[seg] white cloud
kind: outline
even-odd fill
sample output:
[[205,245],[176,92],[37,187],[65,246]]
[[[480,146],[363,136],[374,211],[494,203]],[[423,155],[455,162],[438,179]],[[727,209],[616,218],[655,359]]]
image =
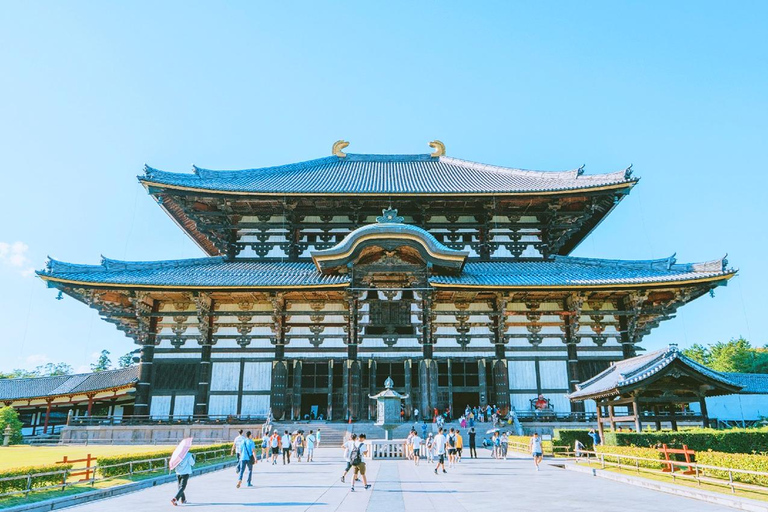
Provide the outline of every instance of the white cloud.
[[10,267],[17,270],[23,277],[30,277],[34,275],[34,268],[30,266],[30,261],[27,255],[29,249],[28,245],[21,241],[17,241],[12,243],[4,242],[0,242],[0,265]]
[[29,365],[38,366],[43,365],[51,361],[49,357],[45,354],[33,354],[26,357],[26,363]]
[[87,373],[91,373],[92,371],[89,365],[80,365],[74,369],[74,373],[76,374]]

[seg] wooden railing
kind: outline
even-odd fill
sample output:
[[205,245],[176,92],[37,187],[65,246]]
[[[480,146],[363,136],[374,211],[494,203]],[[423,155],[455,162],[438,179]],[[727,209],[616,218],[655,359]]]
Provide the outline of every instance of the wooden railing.
[[[0,488],[14,487],[13,482],[23,482],[15,485],[21,489],[0,493],[0,497],[16,495],[20,494],[26,496],[30,493],[58,489],[63,490],[70,486],[84,483],[93,487],[96,482],[106,481],[117,478],[131,477],[137,474],[163,471],[167,473],[170,456],[122,462],[111,465],[98,465],[88,466],[89,478],[71,482],[70,476],[80,476],[77,469],[63,469],[58,471],[38,473],[32,473],[10,477],[0,478]],[[198,461],[206,461],[229,458],[230,448],[221,448],[215,450],[211,450],[193,453]],[[54,477],[56,483],[39,487],[33,486],[37,478],[44,477]],[[108,477],[100,476],[100,471],[105,469],[123,467],[124,471]],[[62,462],[71,463],[80,461],[68,460]],[[143,469],[137,468],[147,466]]]
[[[649,458],[620,454],[600,453],[594,451],[582,450],[577,454],[573,452],[563,452],[563,455],[573,456],[576,463],[599,464],[602,469],[611,466],[621,470],[631,470],[638,474],[644,471],[656,475],[669,476],[674,484],[677,479],[694,482],[700,487],[703,483],[726,487],[733,493],[738,489],[764,493],[768,492],[768,485],[751,484],[738,481],[734,479],[734,475],[750,475],[764,478],[768,483],[768,472],[757,471],[708,465],[687,461],[679,461]],[[656,470],[642,466],[641,462],[649,462],[665,468]],[[728,475],[727,479],[712,476],[713,471]]]

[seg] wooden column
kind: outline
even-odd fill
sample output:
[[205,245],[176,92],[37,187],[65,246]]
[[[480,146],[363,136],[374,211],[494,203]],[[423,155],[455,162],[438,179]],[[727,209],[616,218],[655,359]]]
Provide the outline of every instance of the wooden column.
[[87,394],[88,400],[86,416],[91,417],[92,413],[92,409],[94,396],[93,394]]
[[[576,391],[576,385],[580,382],[577,345],[579,339],[576,334],[579,327],[579,318],[583,301],[583,297],[571,294],[564,302],[564,307],[567,313],[562,316],[563,322],[563,329],[567,352],[567,371],[569,391],[572,392]],[[570,402],[571,412],[584,412],[584,402]]]
[[275,359],[273,362],[271,380],[270,409],[275,420],[282,420],[287,413],[288,373],[287,363],[284,359],[285,355],[285,331],[284,327],[285,315],[285,301],[282,293],[277,293],[271,294],[270,299],[272,310],[272,320],[273,324],[272,329],[274,336],[271,341],[275,346]]
[[612,405],[608,405],[609,421],[611,431],[615,431],[615,421],[614,406]]
[[493,372],[493,385],[494,391],[493,404],[500,408],[502,415],[506,415],[509,410],[509,387],[508,368],[506,359],[497,359],[492,362]]
[[[380,391],[376,389],[377,370],[377,364],[376,360],[372,359],[369,362],[369,395],[374,395]],[[375,420],[377,417],[377,405],[376,401],[371,399],[367,399],[368,405],[368,420]]]
[[298,360],[293,362],[293,389],[292,412],[292,418],[296,420],[302,420],[301,414],[302,376],[302,362]]
[[675,404],[671,404],[668,408],[670,413],[671,428],[673,431],[677,431],[678,429],[676,412],[675,408]]
[[[446,362],[447,362],[447,378],[448,386],[447,384],[448,394],[448,403],[447,405],[450,409],[450,415],[452,419],[454,417],[453,402],[453,391],[452,368],[452,362],[449,357]],[[437,367],[439,372],[439,364]],[[439,379],[439,373],[438,376]]]
[[421,413],[427,415],[423,418],[432,418],[433,414],[433,410],[437,405],[437,364],[435,360],[431,359],[419,360],[419,385],[420,405]]
[[334,362],[332,359],[328,361],[328,386],[327,391],[328,395],[327,402],[327,409],[326,420],[333,420],[333,395],[334,391],[333,386],[333,368]]
[[487,386],[486,365],[486,359],[481,359],[477,361],[478,367],[478,384],[480,389],[479,406],[484,406],[488,404],[488,390]]
[[433,297],[432,292],[422,292],[422,327],[422,338],[421,340],[423,356],[424,360],[433,360],[433,344],[434,340],[432,334],[432,313]]
[[634,397],[632,403],[633,412],[634,416],[635,426],[637,432],[642,432],[642,427],[640,415],[640,409],[638,404],[637,397]]
[[194,416],[201,417],[207,417],[208,413],[208,408],[210,384],[212,372],[212,365],[211,358],[213,341],[214,325],[214,302],[209,295],[201,293],[195,296],[195,302],[197,307],[199,336],[198,341],[201,347],[201,355],[198,378],[198,384],[195,399],[194,412]]
[[151,307],[152,316],[150,317],[146,337],[141,344],[138,382],[136,385],[136,395],[134,405],[134,415],[141,416],[148,416],[150,407],[151,397],[151,384],[153,373],[153,363],[158,317],[156,315],[159,311],[160,305],[159,301],[153,299]]
[[660,417],[660,410],[658,405],[654,405],[653,410],[655,419],[655,423],[656,431],[660,431],[662,427]]
[[52,399],[47,399],[46,401],[47,403],[44,421],[44,426],[43,433],[47,435],[48,426],[50,418],[50,414],[52,406]]
[[706,402],[706,397],[702,396],[699,401],[701,411],[703,427],[707,429],[710,425],[708,416],[708,412]]
[[596,412],[598,427],[598,431],[600,439],[602,443],[604,439],[604,430],[602,416],[602,411],[601,413],[602,408],[599,401],[595,399],[596,408]]
[[405,381],[405,392],[407,396],[404,401],[405,411],[405,416],[408,420],[412,418],[413,410],[412,385],[412,359],[408,359],[404,361]]

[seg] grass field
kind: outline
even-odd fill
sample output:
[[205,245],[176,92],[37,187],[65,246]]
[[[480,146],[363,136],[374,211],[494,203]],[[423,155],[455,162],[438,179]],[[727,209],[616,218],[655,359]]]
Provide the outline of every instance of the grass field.
[[95,457],[110,455],[136,453],[164,451],[173,450],[176,445],[87,445],[36,446],[22,445],[16,445],[7,447],[0,447],[0,471],[19,467],[52,464],[66,456],[71,460],[85,458],[88,453]]

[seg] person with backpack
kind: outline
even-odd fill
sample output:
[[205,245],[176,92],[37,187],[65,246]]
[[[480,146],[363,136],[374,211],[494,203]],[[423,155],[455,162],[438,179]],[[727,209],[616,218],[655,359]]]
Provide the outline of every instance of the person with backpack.
[[355,492],[355,483],[358,473],[363,480],[364,489],[370,488],[370,484],[367,483],[366,472],[366,465],[364,461],[364,457],[367,452],[367,445],[365,444],[366,436],[365,434],[360,434],[357,441],[353,445],[352,450],[350,453],[350,463],[354,470],[354,476],[351,483],[351,491]]
[[302,458],[304,454],[305,444],[305,439],[303,435],[303,431],[299,431],[294,438],[294,444],[297,462],[300,463]]
[[247,486],[252,488],[252,474],[255,455],[255,444],[251,437],[251,432],[247,430],[246,436],[243,442],[240,454],[240,460],[239,464],[240,470],[239,477],[235,488],[240,488],[242,483],[243,477],[246,467],[248,468]]
[[449,467],[453,468],[455,463],[456,454],[456,450],[457,440],[454,428],[450,428],[450,430],[446,440],[446,445],[448,457],[448,461]]
[[312,462],[315,448],[316,438],[312,429],[306,439],[307,458],[306,461],[308,462]]
[[344,454],[344,459],[346,463],[346,467],[341,477],[341,482],[344,483],[345,481],[345,477],[352,467],[350,456],[353,448],[356,442],[357,436],[356,434],[352,433],[347,441],[343,442]]
[[270,444],[272,456],[272,465],[276,465],[278,456],[280,449],[279,445],[280,443],[280,437],[275,429],[270,438]]

